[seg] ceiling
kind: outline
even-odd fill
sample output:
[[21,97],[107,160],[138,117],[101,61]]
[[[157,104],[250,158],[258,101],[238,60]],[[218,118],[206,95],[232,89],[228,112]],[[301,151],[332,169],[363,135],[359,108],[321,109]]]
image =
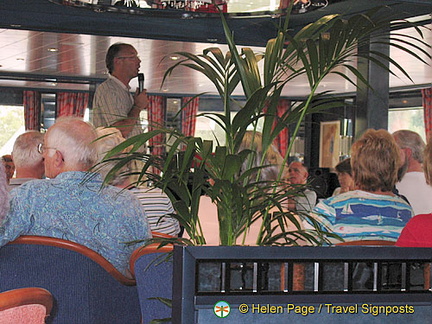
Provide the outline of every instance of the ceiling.
[[[178,51],[201,53],[204,48],[215,46],[227,49],[220,24],[220,19],[212,14],[183,19],[178,11],[167,11],[148,9],[134,15],[122,13],[95,12],[86,7],[78,8],[62,6],[47,0],[1,0],[0,5],[1,20],[0,28],[0,87],[37,88],[49,90],[89,90],[89,84],[99,83],[106,78],[105,53],[108,47],[115,42],[124,42],[132,44],[137,50],[142,61],[140,71],[146,75],[145,85],[149,93],[188,94],[205,92],[214,93],[214,88],[201,75],[190,70],[178,70],[161,88],[161,83],[164,72],[173,62],[171,54]],[[256,17],[232,14],[229,22],[233,29],[237,42],[243,46],[248,43],[257,51],[262,51],[266,40],[273,36],[274,30],[275,16],[267,15]],[[355,13],[366,6],[373,6],[380,2],[372,0],[335,1],[335,4],[303,15],[294,15],[292,28],[297,29],[321,15],[332,12]],[[392,51],[391,56],[408,71],[416,85],[432,85],[432,67],[413,60],[399,51]],[[407,17],[423,14],[422,19],[428,21],[429,30],[425,32],[425,40],[432,45],[432,35],[430,17],[432,10],[432,1],[410,0],[404,1],[404,6],[400,12]],[[340,78],[330,77],[323,82],[321,90],[331,90],[337,93],[350,92],[354,91],[351,85]],[[298,79],[285,89],[284,96],[303,96],[309,92],[306,81]],[[413,83],[405,78],[390,77],[390,88],[412,87]],[[131,86],[136,88],[136,81],[132,80]],[[394,3],[402,1],[386,1],[386,3]],[[240,89],[236,93],[242,95]],[[232,1],[238,3],[243,0]]]

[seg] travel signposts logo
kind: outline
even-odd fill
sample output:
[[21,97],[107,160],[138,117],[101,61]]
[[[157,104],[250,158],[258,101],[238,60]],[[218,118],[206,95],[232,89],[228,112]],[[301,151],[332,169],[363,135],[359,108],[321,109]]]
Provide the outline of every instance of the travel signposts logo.
[[216,316],[220,318],[224,318],[228,316],[230,313],[230,306],[227,302],[223,301],[218,301],[214,306],[214,312]]

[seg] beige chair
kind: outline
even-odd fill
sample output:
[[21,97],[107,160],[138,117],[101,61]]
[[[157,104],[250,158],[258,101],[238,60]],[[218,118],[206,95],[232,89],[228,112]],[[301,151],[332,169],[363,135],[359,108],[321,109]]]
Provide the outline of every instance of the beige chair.
[[35,288],[21,288],[7,291],[0,293],[0,323],[5,324],[40,324],[45,323],[45,320],[49,315],[51,311],[53,303],[53,297],[49,291],[41,288]]

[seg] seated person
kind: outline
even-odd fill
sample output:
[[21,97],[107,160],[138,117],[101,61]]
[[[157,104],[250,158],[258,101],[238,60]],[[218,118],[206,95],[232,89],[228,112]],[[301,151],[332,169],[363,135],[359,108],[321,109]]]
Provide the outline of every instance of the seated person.
[[424,152],[426,144],[418,133],[408,130],[398,130],[392,134],[400,149],[402,164],[399,170],[398,177],[399,182],[396,182],[395,193],[397,193],[409,202],[413,209],[415,215],[420,214],[426,214],[432,212],[432,201],[430,198],[432,195],[432,188],[427,184],[424,172],[423,173]]
[[405,201],[391,192],[397,180],[397,174],[400,163],[399,150],[392,136],[385,130],[370,130],[366,131],[360,139],[353,144],[352,148],[351,163],[355,185],[358,190],[350,191],[319,202],[313,211],[324,225],[347,241],[360,240],[385,240],[396,241],[402,229],[413,215],[412,207]]
[[28,131],[18,136],[14,143],[12,155],[16,170],[16,177],[11,179],[9,184],[12,189],[32,179],[43,179],[45,170],[43,157],[38,151],[38,146],[43,143],[44,134],[37,131]]
[[0,229],[0,247],[22,235],[36,235],[54,237],[69,240],[86,246],[104,257],[123,274],[128,275],[128,266],[130,255],[137,246],[124,244],[135,240],[144,240],[151,237],[147,220],[139,202],[131,193],[112,186],[103,186],[100,175],[86,171],[96,162],[97,153],[94,141],[97,137],[93,126],[77,118],[66,117],[60,119],[47,130],[41,152],[45,161],[45,174],[49,179],[29,181],[11,191],[11,207]]
[[[113,180],[110,184],[122,188],[128,188],[140,202],[148,220],[151,230],[177,237],[180,231],[180,226],[178,221],[169,215],[176,213],[168,196],[160,188],[130,187],[130,175],[121,176],[123,172],[129,173],[129,170],[122,170]],[[110,150],[121,143],[125,140],[118,129],[113,127],[111,128],[97,127],[98,140],[96,141],[98,152],[98,161],[100,162],[106,154]],[[115,164],[115,161],[105,163],[95,169],[104,177],[107,175],[110,170]]]
[[[402,231],[396,243],[396,246],[405,247],[432,247],[432,214],[430,213],[428,214],[423,214],[417,215],[410,220],[406,225]],[[428,142],[426,148],[424,152],[424,162],[423,167],[426,179],[427,184],[432,186],[432,137]]]
[[2,156],[2,162],[4,166],[7,178],[7,182],[9,183],[15,172],[15,166],[11,155],[9,154]]
[[[299,212],[310,212],[316,204],[317,199],[317,195],[315,191],[308,189],[304,187],[300,187],[300,191],[298,192],[296,196],[288,200],[288,209],[292,211]],[[306,166],[300,162],[295,161],[295,162],[290,163],[288,170],[288,180],[290,184],[294,185],[293,187],[297,185],[306,185],[309,175],[308,170]]]
[[355,188],[354,181],[352,177],[351,163],[351,159],[347,158],[336,165],[335,169],[336,169],[338,179],[340,186],[341,187],[336,188],[331,196],[335,196],[341,193],[343,193],[354,190]]
[[9,209],[9,197],[7,179],[5,170],[4,166],[1,162],[0,165],[0,224],[1,224],[3,220]]

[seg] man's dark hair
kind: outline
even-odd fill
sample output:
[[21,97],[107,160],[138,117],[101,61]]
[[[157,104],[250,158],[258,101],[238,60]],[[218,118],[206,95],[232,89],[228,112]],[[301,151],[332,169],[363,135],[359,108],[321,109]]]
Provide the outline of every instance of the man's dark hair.
[[352,176],[351,161],[351,160],[352,159],[348,158],[338,163],[335,168],[337,172],[342,173],[346,173]]
[[108,50],[106,54],[106,60],[105,58],[107,68],[109,73],[112,74],[114,67],[114,60],[118,55],[118,54],[121,50],[123,48],[127,46],[131,46],[130,44],[122,43],[116,43],[112,45],[111,45]]

